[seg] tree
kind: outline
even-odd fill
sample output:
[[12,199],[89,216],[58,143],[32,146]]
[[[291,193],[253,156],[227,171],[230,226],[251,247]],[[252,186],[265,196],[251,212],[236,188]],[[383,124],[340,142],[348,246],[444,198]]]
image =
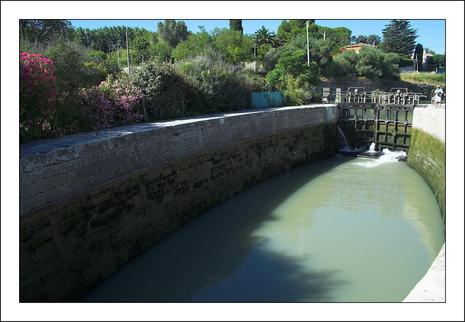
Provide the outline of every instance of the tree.
[[406,56],[410,56],[415,46],[415,41],[417,37],[416,30],[412,28],[408,20],[392,20],[390,24],[386,26],[383,30],[383,49],[387,52],[393,52],[402,55]]
[[275,35],[274,33],[269,31],[269,29],[268,29],[263,26],[253,34],[256,42],[258,45],[271,44],[274,42]]
[[270,71],[266,76],[266,83],[269,88],[276,88],[283,92],[284,95],[288,104],[294,104],[299,105],[309,103],[311,98],[310,90],[312,86],[317,84],[319,80],[319,75],[317,63],[312,61],[309,66],[307,66],[305,50],[288,45],[286,45],[281,50],[278,61],[273,70]]
[[332,51],[333,53],[335,48],[337,50],[341,47],[339,44],[335,46],[331,44],[331,41],[320,39],[310,39],[309,44],[310,48],[310,60],[317,63],[318,68],[319,72],[326,68],[327,64],[332,61]]
[[[338,50],[341,46],[339,42],[335,40],[328,39],[324,40],[323,38],[309,37],[309,43],[310,61],[315,62],[318,67],[319,72],[327,66],[324,66],[332,60],[332,53]],[[305,35],[297,36],[289,42],[281,48],[291,48],[302,49],[306,51],[307,43]],[[305,54],[305,63],[307,58]]]
[[230,30],[239,31],[242,35],[243,33],[242,20],[240,19],[230,19],[229,22]]
[[355,38],[355,42],[358,43],[363,43],[373,45],[377,45],[381,43],[381,37],[375,34],[372,34],[367,36],[365,35],[360,35],[356,37]]
[[343,27],[330,28],[326,27],[318,27],[318,29],[312,38],[318,39],[323,41],[331,47],[331,52],[333,55],[337,53],[341,47],[351,44],[351,35],[352,31],[350,29]]
[[432,58],[431,62],[436,68],[439,67],[445,67],[446,63],[446,56],[441,54],[434,54]]
[[250,36],[243,35],[238,31],[231,30],[227,29],[215,29],[213,33],[214,39],[214,47],[224,54],[229,62],[236,64],[240,62],[250,61],[252,57],[251,57],[253,45],[253,41]]
[[336,56],[334,62],[336,65],[333,71],[335,75],[345,76],[356,72],[358,76],[363,76],[372,79],[380,78],[389,79],[394,79],[398,78],[399,72],[399,67],[400,55],[393,53],[386,53],[379,49],[368,46],[364,46],[358,54],[351,52],[345,52]]
[[[285,45],[280,51],[278,60],[274,67],[274,69],[267,74],[266,81],[269,87],[276,87],[281,90],[285,90],[288,85],[288,80],[295,85],[293,82],[295,81],[303,88],[308,88],[312,85],[318,83],[319,75],[318,67],[316,62],[312,61],[309,66],[307,66],[306,57],[306,50],[298,48],[291,45]],[[290,80],[291,77],[294,80]]]
[[357,74],[360,76],[364,76],[371,79],[379,78],[383,75],[382,71],[384,67],[384,53],[380,50],[368,46],[364,46],[359,53],[358,60],[356,67]]
[[258,57],[259,60],[263,60],[265,55],[268,50],[270,50],[273,45],[274,48],[276,44],[275,41],[276,38],[274,33],[269,31],[269,29],[268,29],[263,26],[261,28],[254,33],[254,39],[258,47],[257,51]]
[[375,34],[370,34],[372,35],[367,36],[367,42],[368,44],[377,45],[381,44],[382,40],[381,37]]
[[132,42],[132,46],[135,51],[135,55],[134,60],[136,64],[140,64],[147,61],[150,57],[150,41],[146,37],[140,36],[135,38]]
[[[278,28],[277,35],[282,41],[289,41],[293,38],[299,35],[306,35],[306,26],[307,20],[301,19],[292,19],[290,20],[283,20]],[[309,33],[313,34],[318,30],[318,26],[314,24],[314,20],[309,20]]]
[[165,22],[159,22],[157,26],[158,26],[158,32],[161,38],[167,42],[170,46],[174,48],[182,41],[186,40],[189,35],[186,24],[182,21],[170,20],[165,20]]
[[75,31],[75,38],[77,42],[84,46],[107,53],[114,51],[121,48],[126,48],[126,31],[127,31],[130,42],[139,37],[143,37],[152,43],[156,42],[156,35],[154,33],[142,28],[131,28],[123,26],[118,26],[116,27],[106,27],[92,30],[90,29],[77,28]]
[[73,29],[69,20],[55,19],[19,19],[20,39],[31,42],[36,44],[41,43],[58,42],[64,40],[68,40],[72,37],[73,33]]
[[204,29],[201,32],[189,35],[189,37],[184,41],[180,43],[176,47],[173,52],[173,58],[179,60],[184,59],[190,57],[195,57],[203,53],[207,48],[212,47],[212,38]]
[[422,44],[418,43],[415,47],[414,56],[415,61],[416,59],[417,65],[417,70],[420,71],[422,70],[423,56],[423,48]]

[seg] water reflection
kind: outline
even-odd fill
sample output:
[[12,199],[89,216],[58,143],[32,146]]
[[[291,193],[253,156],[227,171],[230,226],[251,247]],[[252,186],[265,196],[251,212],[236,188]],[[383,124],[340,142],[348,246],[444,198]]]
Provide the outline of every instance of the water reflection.
[[[313,270],[304,269],[295,257],[277,254],[269,251],[264,247],[268,241],[253,234],[254,230],[267,219],[271,221],[270,215],[273,210],[303,185],[316,177],[347,160],[343,157],[322,162],[311,168],[300,168],[256,186],[212,209],[167,237],[114,274],[84,297],[83,301],[124,302],[137,302],[141,301],[154,302],[219,301],[294,301],[311,300],[318,301],[331,300],[331,292],[341,281],[335,275],[335,270]],[[221,285],[226,289],[222,292]]]
[[295,170],[256,186],[204,214],[170,235],[99,285],[85,297],[83,301],[164,302],[237,302],[400,301],[423,275],[443,243],[442,224],[434,197],[424,181],[403,162],[383,164],[375,168],[359,166],[356,162],[371,162],[338,157]]

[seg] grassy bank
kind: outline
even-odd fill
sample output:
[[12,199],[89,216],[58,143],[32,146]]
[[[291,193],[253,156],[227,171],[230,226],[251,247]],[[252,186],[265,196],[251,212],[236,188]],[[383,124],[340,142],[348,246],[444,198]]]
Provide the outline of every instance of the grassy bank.
[[418,84],[423,84],[427,85],[436,86],[438,85],[442,87],[445,87],[445,81],[446,79],[445,74],[427,73],[408,72],[410,73],[402,73],[400,74],[400,78],[401,80],[409,83]]

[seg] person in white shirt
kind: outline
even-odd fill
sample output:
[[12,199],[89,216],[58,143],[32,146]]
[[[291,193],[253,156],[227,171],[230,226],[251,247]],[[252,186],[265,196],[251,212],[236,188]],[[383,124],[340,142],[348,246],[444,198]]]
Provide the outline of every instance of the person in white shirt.
[[441,98],[442,100],[443,91],[442,89],[438,84],[437,87],[434,92],[434,96],[433,98],[436,105],[437,107],[441,102]]

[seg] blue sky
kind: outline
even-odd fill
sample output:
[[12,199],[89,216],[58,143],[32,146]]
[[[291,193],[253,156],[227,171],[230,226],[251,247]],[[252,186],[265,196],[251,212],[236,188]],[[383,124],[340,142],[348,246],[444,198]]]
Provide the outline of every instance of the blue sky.
[[[445,20],[410,20],[412,27],[416,29],[419,36],[417,42],[422,43],[424,47],[428,47],[438,53],[444,53],[445,49]],[[330,27],[346,27],[352,30],[352,35],[369,34],[377,34],[382,36],[382,30],[389,20],[315,20],[318,25]],[[73,26],[93,29],[108,26],[124,26],[145,28],[151,31],[156,31],[156,25],[160,20],[70,20]],[[189,30],[195,32],[199,30],[198,26],[204,26],[208,32],[216,27],[223,28],[229,28],[229,20],[184,20]],[[276,32],[281,20],[243,20],[242,22],[245,33],[252,34],[263,25],[272,31]]]

